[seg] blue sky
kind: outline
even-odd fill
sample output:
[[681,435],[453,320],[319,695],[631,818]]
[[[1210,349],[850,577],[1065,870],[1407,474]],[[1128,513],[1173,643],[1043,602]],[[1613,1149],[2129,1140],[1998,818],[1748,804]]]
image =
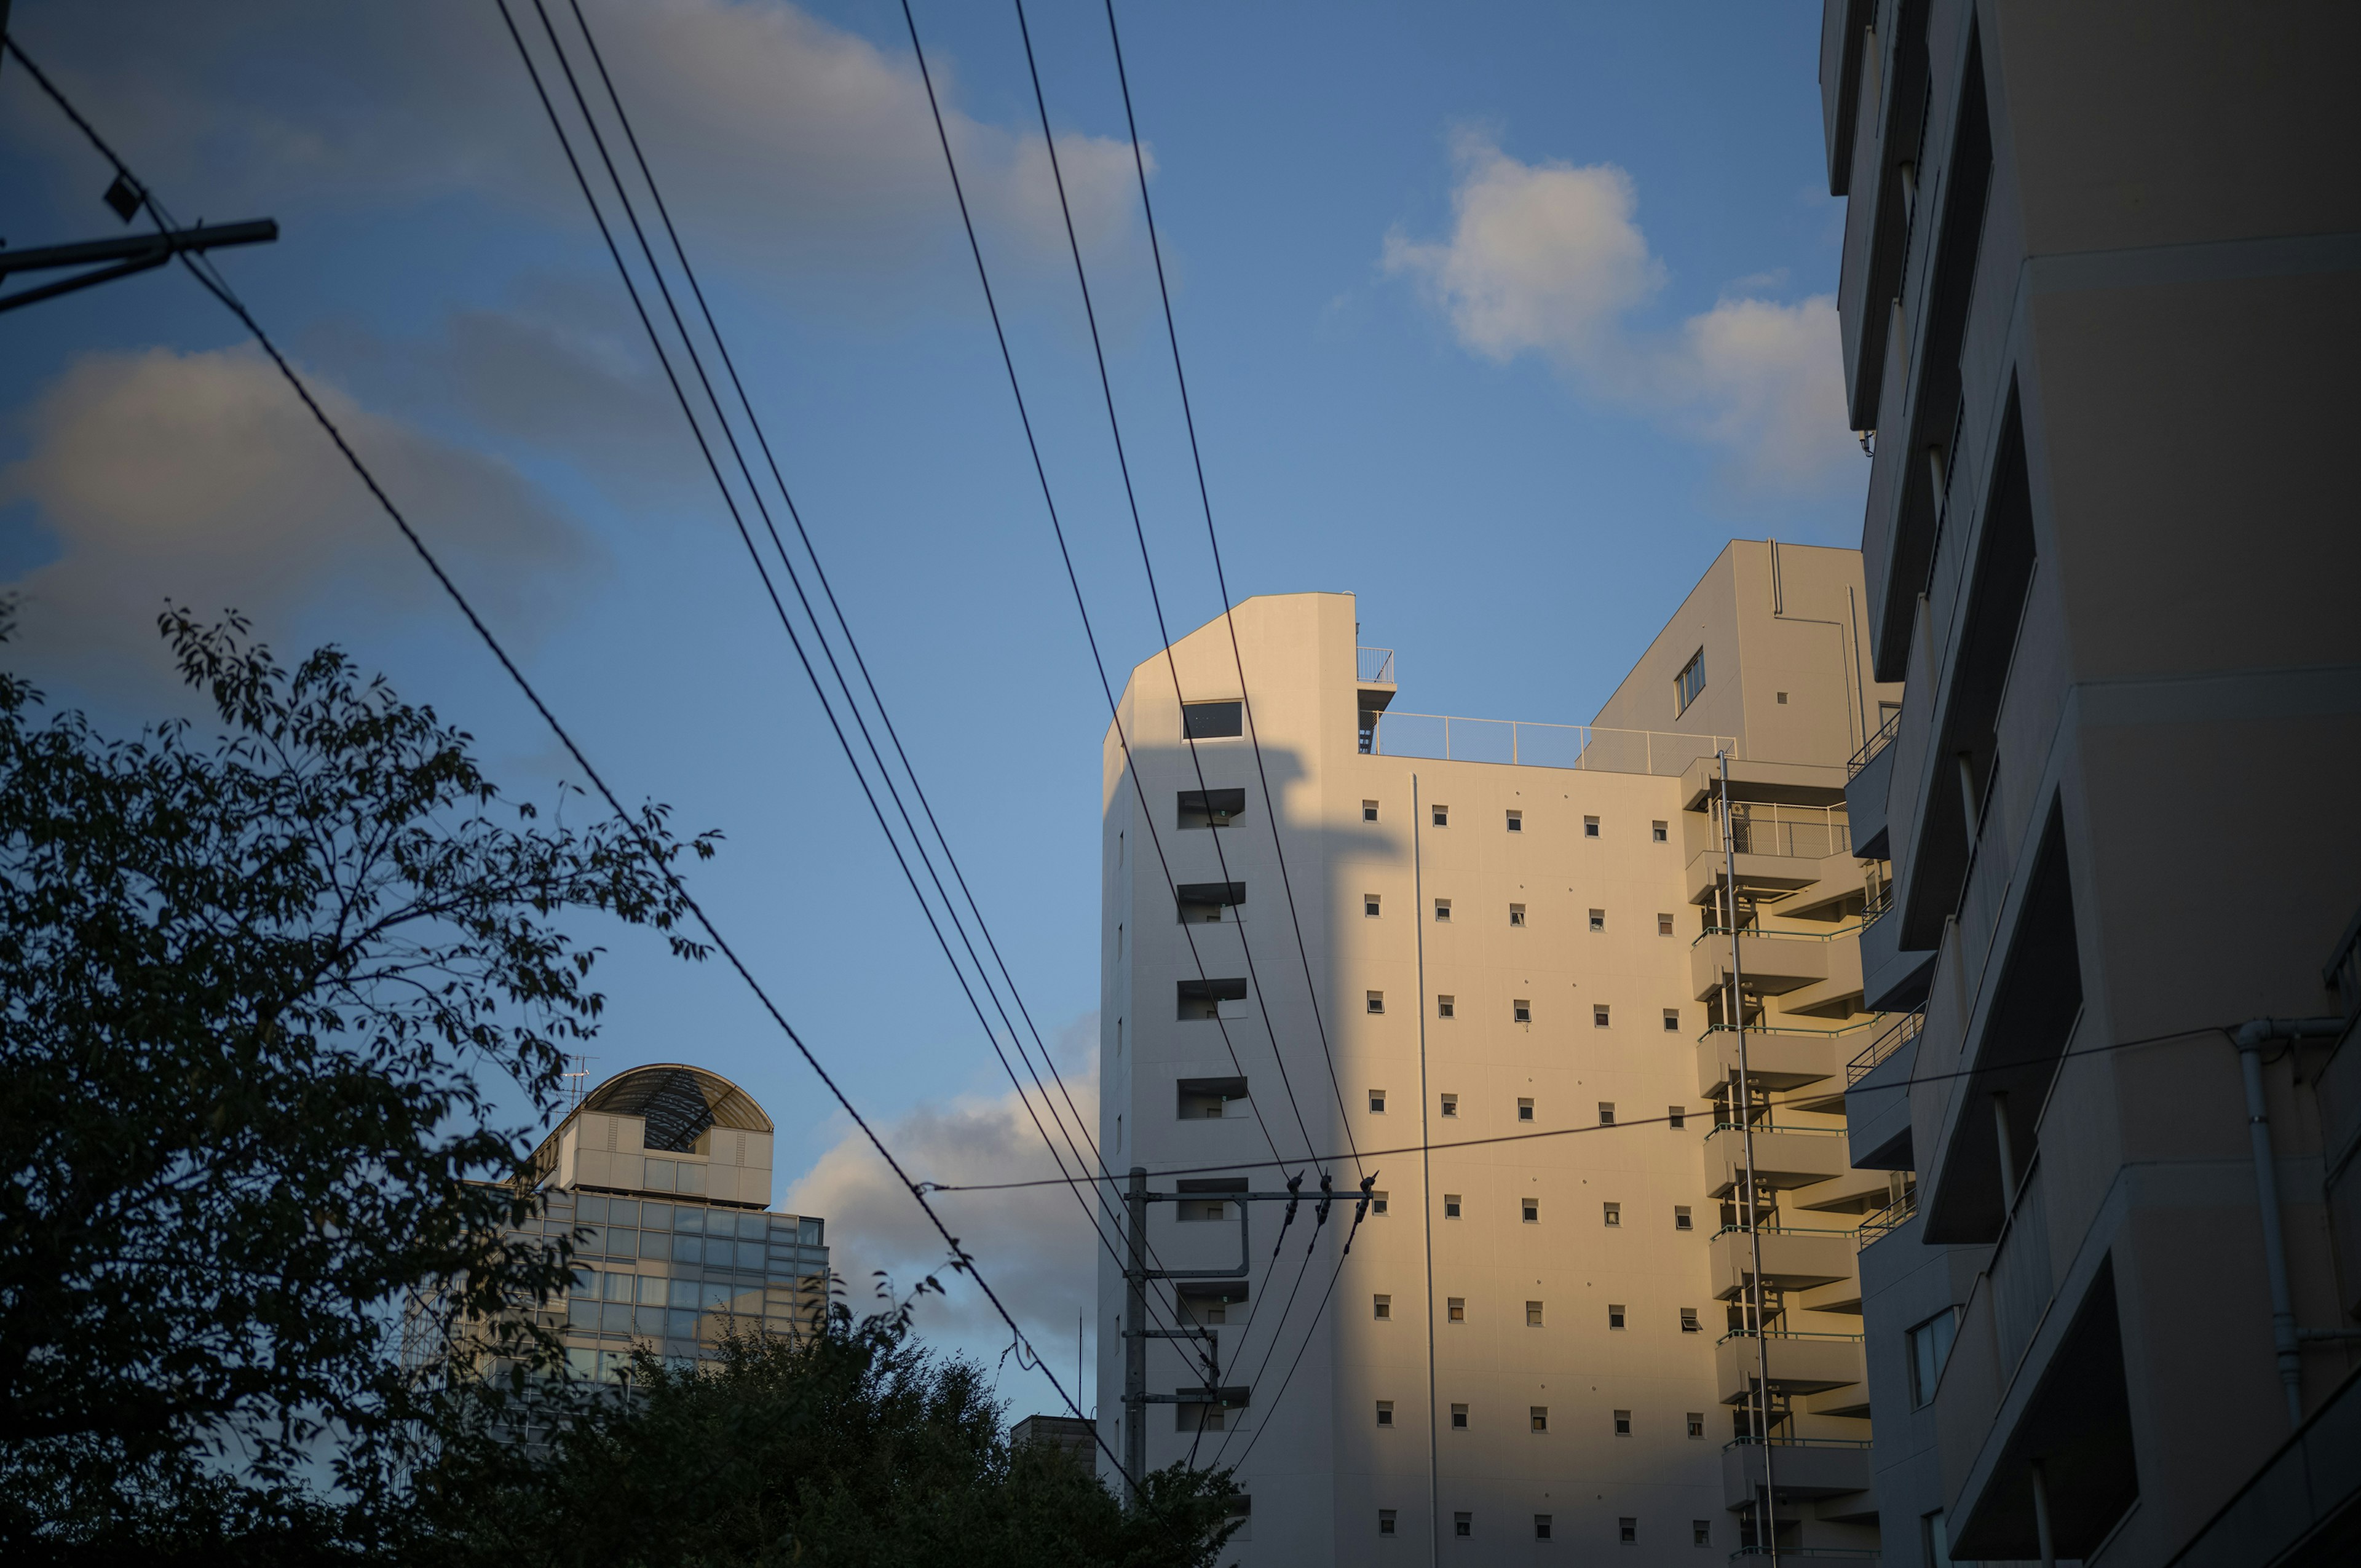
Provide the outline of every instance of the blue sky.
[[[1330,5],[1124,5],[1125,46],[1232,593],[1356,590],[1366,641],[1397,647],[1406,707],[1479,716],[1584,721],[1728,537],[1856,544],[1866,464],[1843,426],[1832,308],[1841,205],[1826,195],[1816,74],[1818,9],[1800,4]],[[1031,1169],[994,1065],[863,806],[687,439],[490,0],[335,7],[247,0],[203,8],[17,0],[15,31],[183,219],[276,216],[283,238],[220,264],[327,397],[617,787],[729,836],[697,888],[862,1108],[891,1126],[921,1176]],[[585,0],[838,592],[1034,1015],[1081,1074],[1096,1039],[1096,763],[1106,715],[1029,468],[895,5]],[[163,597],[247,610],[281,650],[333,640],[471,730],[511,793],[551,801],[563,771],[552,743],[217,307],[180,274],[161,271],[0,318],[0,575],[27,597],[20,667],[115,726],[181,707],[146,630]],[[1158,645],[1009,8],[917,5],[1095,623],[1116,676]],[[1104,16],[1094,0],[1037,0],[1027,8],[1082,226],[1159,583],[1176,635],[1219,610],[1143,236]],[[599,1075],[649,1058],[709,1063],[754,1092],[780,1123],[781,1201],[797,1183],[860,1268],[931,1261],[807,1071],[720,968],[675,966],[653,940],[611,933]],[[17,247],[115,233],[104,170],[14,66],[0,69],[0,233]],[[1091,1265],[1071,1208],[955,1213],[956,1226],[1068,1366]],[[934,1327],[992,1359],[1003,1343],[955,1301]],[[1010,1364],[1003,1390],[1027,1408],[1047,1395]]]

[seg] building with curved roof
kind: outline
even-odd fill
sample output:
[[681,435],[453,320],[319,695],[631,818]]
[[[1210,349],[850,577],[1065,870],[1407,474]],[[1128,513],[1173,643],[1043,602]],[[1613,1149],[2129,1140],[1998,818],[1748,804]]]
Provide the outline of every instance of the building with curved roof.
[[[589,1090],[535,1149],[525,1176],[541,1198],[539,1217],[508,1238],[571,1237],[577,1265],[568,1299],[542,1308],[544,1325],[561,1329],[570,1363],[581,1376],[614,1380],[641,1347],[679,1362],[708,1355],[730,1332],[800,1334],[816,1327],[827,1308],[829,1257],[821,1218],[771,1212],[774,1123],[752,1096],[718,1073],[686,1063],[653,1063],[628,1069]],[[430,1335],[417,1333],[413,1365],[425,1360]],[[415,1327],[433,1314],[412,1313]]]

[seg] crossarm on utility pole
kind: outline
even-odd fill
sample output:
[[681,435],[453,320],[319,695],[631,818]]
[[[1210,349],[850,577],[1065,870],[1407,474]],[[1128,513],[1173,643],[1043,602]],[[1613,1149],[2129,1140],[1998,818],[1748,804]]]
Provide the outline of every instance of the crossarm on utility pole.
[[0,249],[0,279],[15,274],[114,262],[77,275],[0,297],[0,313],[163,265],[175,255],[229,246],[275,242],[280,234],[275,220],[263,219],[17,250]]

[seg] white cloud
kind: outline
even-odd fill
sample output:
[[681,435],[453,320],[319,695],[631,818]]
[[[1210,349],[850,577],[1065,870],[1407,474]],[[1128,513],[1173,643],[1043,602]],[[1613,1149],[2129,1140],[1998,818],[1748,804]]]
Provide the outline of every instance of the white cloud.
[[[0,476],[0,504],[29,503],[56,543],[58,556],[21,578],[22,626],[11,663],[28,674],[66,673],[78,687],[178,686],[153,623],[169,598],[208,618],[230,607],[250,615],[259,634],[283,647],[302,634],[304,612],[335,599],[341,619],[412,609],[434,591],[431,581],[342,458],[266,359],[247,348],[187,353],[158,348],[140,353],[91,355],[76,361],[32,406],[30,453]],[[311,377],[313,392],[478,606],[505,630],[528,632],[598,559],[595,550],[511,467],[362,407],[335,383]]]
[[1483,135],[1456,133],[1453,231],[1441,242],[1414,242],[1398,231],[1385,239],[1384,268],[1417,282],[1466,348],[1499,363],[1531,353],[1545,357],[1593,400],[1635,408],[1722,450],[1737,483],[1793,493],[1811,493],[1860,466],[1842,396],[1838,323],[1832,297],[1818,294],[1790,304],[1761,297],[1782,280],[1776,272],[1743,279],[1709,311],[1689,317],[1671,334],[1647,332],[1632,319],[1662,289],[1667,276],[1636,221],[1637,192],[1629,173],[1615,166],[1521,162]]
[[[458,192],[489,197],[505,209],[588,227],[584,206],[497,7],[486,0],[421,0],[409,5],[321,6],[309,0],[234,0],[195,8],[167,0],[49,12],[27,43],[83,102],[104,106],[125,155],[187,214],[275,211],[309,199],[337,204],[429,202]],[[770,274],[796,269],[871,273],[957,244],[956,214],[915,59],[777,0],[593,0],[585,5],[642,146],[692,246]],[[1004,126],[980,121],[959,108],[952,61],[930,56],[950,135],[977,216],[1037,261],[1063,261],[1064,232],[1037,124],[1021,113]],[[1069,133],[1060,136],[1060,156],[1082,243],[1101,247],[1133,234],[1137,200],[1127,141]],[[595,181],[599,166],[528,0],[511,3]],[[602,92],[565,5],[549,5],[595,106]],[[612,120],[602,123],[618,164],[631,164]],[[60,132],[21,110],[27,134],[55,139]]]
[[[947,1288],[945,1299],[928,1299],[917,1319],[923,1332],[959,1338],[974,1346],[1006,1341],[1006,1331],[972,1281],[950,1272],[944,1240],[857,1128],[850,1127],[793,1187],[781,1207],[826,1218],[834,1267],[846,1279],[855,1311],[872,1310],[873,1270],[885,1270],[902,1293],[930,1273]],[[1092,1316],[1099,1247],[1083,1211],[1068,1189],[1054,1186],[1012,1191],[935,1194],[931,1201],[1002,1299],[1066,1381],[1071,1363],[1060,1362],[1079,1316]],[[1027,1111],[1028,1100],[1054,1138],[1059,1135],[1049,1107],[1073,1123],[1054,1082],[1047,1102],[1030,1092],[1023,1099],[1015,1091],[924,1106],[879,1127],[880,1134],[914,1179],[954,1184],[1029,1179],[1058,1174]],[[1090,1040],[1087,1063],[1065,1073],[1065,1086],[1092,1136],[1097,1132],[1096,1013],[1066,1032],[1065,1042]]]

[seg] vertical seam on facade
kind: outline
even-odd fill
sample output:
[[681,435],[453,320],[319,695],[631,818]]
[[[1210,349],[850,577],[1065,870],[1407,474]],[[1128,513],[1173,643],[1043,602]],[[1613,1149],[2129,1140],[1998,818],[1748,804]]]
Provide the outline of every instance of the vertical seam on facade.
[[1419,776],[1411,773],[1412,796],[1413,899],[1411,911],[1416,951],[1422,1156],[1422,1202],[1424,1245],[1424,1297],[1429,1383],[1430,1563],[1439,1563],[1440,1537],[1439,1470],[1433,1265],[1433,1196],[1432,1192],[1430,1134],[1423,946],[1424,911]]

